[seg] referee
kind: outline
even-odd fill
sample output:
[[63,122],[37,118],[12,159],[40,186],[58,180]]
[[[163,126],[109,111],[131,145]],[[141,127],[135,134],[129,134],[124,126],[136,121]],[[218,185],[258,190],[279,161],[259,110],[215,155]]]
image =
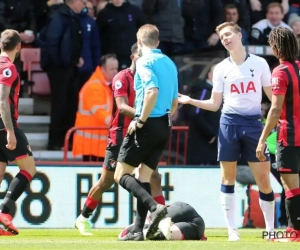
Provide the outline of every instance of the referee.
[[[178,86],[177,69],[172,60],[165,55],[157,48],[159,44],[159,31],[155,26],[147,24],[143,26],[138,30],[137,37],[138,48],[140,57],[137,61],[134,86],[136,93],[135,110],[136,108],[135,118],[128,127],[128,132],[124,139],[119,152],[118,161],[114,177],[115,181],[137,198],[137,213],[134,227],[121,240],[127,241],[130,240],[139,241],[144,240],[143,229],[148,209],[152,214],[149,229],[146,238],[151,239],[157,231],[160,220],[166,215],[167,211],[166,207],[157,203],[151,196],[150,185],[150,180],[153,170],[156,170],[158,163],[163,151],[168,143],[171,131],[171,116],[177,108],[178,102]],[[131,175],[136,168],[138,168],[136,174],[138,175],[137,179]]]

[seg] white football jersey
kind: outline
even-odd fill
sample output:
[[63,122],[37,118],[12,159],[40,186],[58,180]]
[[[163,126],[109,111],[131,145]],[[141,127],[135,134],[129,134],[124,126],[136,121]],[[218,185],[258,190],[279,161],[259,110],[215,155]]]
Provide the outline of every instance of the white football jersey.
[[213,71],[213,92],[219,93],[223,93],[224,103],[222,112],[225,114],[238,114],[244,116],[260,115],[261,113],[262,87],[266,87],[271,86],[271,74],[269,66],[265,59],[249,53],[244,63],[240,65],[236,65],[231,61],[230,56],[218,64]]

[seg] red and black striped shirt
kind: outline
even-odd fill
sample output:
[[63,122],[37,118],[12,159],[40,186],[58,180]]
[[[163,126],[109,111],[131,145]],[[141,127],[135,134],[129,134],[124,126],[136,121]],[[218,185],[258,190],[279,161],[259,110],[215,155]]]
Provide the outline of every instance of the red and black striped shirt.
[[[128,105],[132,107],[134,106],[135,97],[134,84],[134,77],[130,69],[124,69],[117,74],[114,78],[112,83],[112,87],[114,98],[119,97],[128,97]],[[114,145],[121,144],[126,134],[129,125],[132,120],[130,117],[122,115],[116,105],[116,101],[114,101],[112,114],[111,125],[109,131],[108,140],[108,144],[112,144]]]
[[[19,75],[14,64],[12,63],[8,57],[0,56],[0,84],[4,84],[10,87],[10,91],[8,100],[10,105],[12,120],[14,127],[17,127],[18,113],[19,94],[20,88],[20,82]],[[5,128],[5,127],[1,118],[0,121],[0,128]]]
[[277,126],[277,141],[283,143],[284,146],[300,146],[300,63],[297,59],[293,62],[289,62],[285,61],[273,70],[272,77],[272,91],[274,95],[284,95],[285,97],[281,113],[280,119]]

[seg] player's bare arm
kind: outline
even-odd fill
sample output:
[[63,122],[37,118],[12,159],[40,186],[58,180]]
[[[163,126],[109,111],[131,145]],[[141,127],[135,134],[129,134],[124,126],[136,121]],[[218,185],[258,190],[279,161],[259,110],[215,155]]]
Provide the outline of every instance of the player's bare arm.
[[263,89],[269,100],[272,101],[272,87],[270,86],[266,86],[268,87],[263,87]]
[[144,98],[144,103],[141,114],[140,119],[140,120],[145,121],[147,120],[155,105],[157,99],[158,93],[158,88],[150,88],[145,91],[146,92]]
[[7,148],[11,150],[15,149],[16,145],[16,139],[14,133],[14,129],[12,120],[11,116],[11,112],[8,100],[10,91],[11,88],[8,86],[4,84],[0,84],[0,111],[2,120],[7,131],[7,139],[8,141]]
[[216,111],[220,108],[222,101],[223,97],[223,93],[220,93],[212,92],[211,98],[208,100],[199,100],[193,99],[185,95],[179,94],[178,102],[182,104],[189,104],[199,108],[215,112]]
[[270,110],[267,118],[266,123],[260,138],[259,143],[257,147],[256,154],[257,158],[261,161],[264,161],[265,159],[264,151],[265,147],[265,142],[267,138],[273,129],[276,125],[280,117],[281,112],[285,97],[284,95],[272,95],[272,102]]
[[0,84],[0,111],[3,122],[7,131],[13,131],[13,125],[11,117],[11,113],[9,104],[8,100],[10,91],[11,88],[9,86],[2,84]]
[[178,107],[178,99],[173,99],[171,111],[171,115],[173,115],[177,109]]
[[128,103],[128,99],[127,95],[126,97],[121,96],[123,97],[116,97],[116,104],[118,108],[119,109],[121,114],[129,117],[134,118],[135,113],[135,109],[129,106]]

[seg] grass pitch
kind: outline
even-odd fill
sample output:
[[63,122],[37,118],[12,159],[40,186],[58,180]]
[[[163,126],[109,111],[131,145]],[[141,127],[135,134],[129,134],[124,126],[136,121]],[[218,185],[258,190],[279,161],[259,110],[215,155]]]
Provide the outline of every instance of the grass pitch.
[[262,239],[261,236],[262,230],[258,229],[243,229],[239,230],[241,237],[241,242],[227,242],[227,229],[206,229],[206,235],[208,238],[207,242],[201,241],[167,241],[121,242],[117,242],[117,237],[120,231],[119,229],[97,229],[93,230],[94,236],[86,237],[81,236],[77,230],[68,229],[64,230],[54,229],[20,229],[20,233],[18,236],[4,237],[6,236],[0,237],[0,250],[11,250],[15,249],[30,250],[41,249],[45,250],[50,249],[62,250],[85,249],[97,249],[101,250],[106,249],[111,250],[115,249],[120,250],[130,250],[134,249],[143,250],[160,250],[177,250],[199,249],[210,250],[225,250],[223,249],[236,250],[250,249],[257,250],[267,250],[300,249],[300,243],[286,243],[268,242]]

